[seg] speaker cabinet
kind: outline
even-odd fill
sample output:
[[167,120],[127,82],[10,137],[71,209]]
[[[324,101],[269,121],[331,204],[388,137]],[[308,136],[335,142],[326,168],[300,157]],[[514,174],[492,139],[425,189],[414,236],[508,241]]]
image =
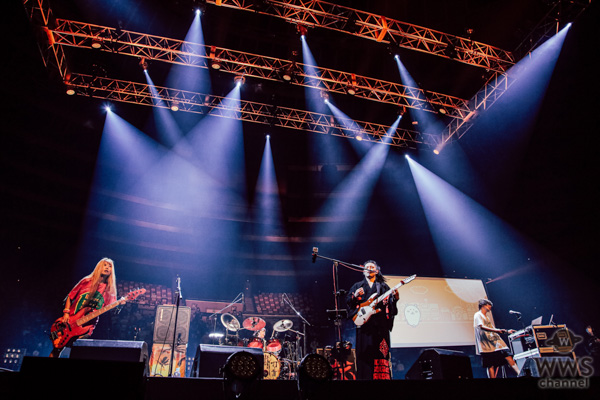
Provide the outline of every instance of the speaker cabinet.
[[240,351],[245,351],[251,353],[258,359],[259,365],[264,365],[264,354],[261,348],[256,348],[233,346],[210,345],[206,344],[199,344],[195,356],[192,367],[191,377],[216,378],[222,377],[220,370],[225,364],[227,359],[230,355]]
[[78,339],[73,344],[69,358],[71,359],[94,360],[117,361],[140,362],[144,364],[145,375],[148,375],[148,347],[146,342],[140,341],[124,341],[106,340]]
[[431,348],[433,349],[425,349],[414,364],[407,372],[405,378],[413,380],[444,379],[472,379],[473,377],[470,359],[463,352]]
[[[154,329],[153,342],[154,344],[161,343],[173,344],[175,317],[175,313],[176,307],[171,305],[157,305]],[[179,307],[178,317],[177,315],[176,345],[182,345],[188,343],[191,314],[191,307]]]

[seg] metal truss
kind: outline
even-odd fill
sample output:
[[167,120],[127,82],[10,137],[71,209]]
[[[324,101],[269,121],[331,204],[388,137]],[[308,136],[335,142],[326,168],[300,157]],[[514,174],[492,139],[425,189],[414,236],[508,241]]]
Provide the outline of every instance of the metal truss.
[[[442,133],[441,145],[450,141],[462,138],[472,126],[477,115],[492,106],[508,89],[516,80],[508,70],[506,73],[494,72],[481,90],[478,91],[471,101],[473,110],[463,118],[451,120]],[[550,10],[543,18],[536,27],[518,47],[514,53],[526,56],[559,31],[562,23],[574,20],[585,10],[589,3],[584,1],[558,0],[552,6]]]
[[361,121],[337,119],[330,115],[248,101],[240,100],[239,107],[234,107],[231,101],[225,101],[224,97],[198,93],[169,88],[102,77],[71,73],[70,85],[75,88],[77,94],[102,99],[164,108],[168,108],[176,101],[180,111],[196,113],[228,118],[280,127],[387,144],[398,147],[414,147],[419,144],[434,148],[439,142],[438,136],[398,128],[395,132],[388,133],[389,126]]
[[217,62],[220,71],[268,80],[282,81],[284,73],[289,77],[289,83],[336,93],[347,94],[351,89],[354,96],[370,100],[437,113],[441,110],[455,118],[465,118],[470,112],[467,101],[456,97],[355,74],[318,67],[309,67],[301,63],[222,48],[197,44],[168,38],[122,30],[81,22],[57,19],[55,28],[50,31],[53,42],[59,45],[87,48],[94,46],[101,50],[153,60],[205,68]]
[[30,20],[34,26],[41,27],[41,30],[36,33],[38,37],[38,42],[43,61],[45,66],[49,71],[58,73],[63,81],[68,80],[68,70],[67,61],[62,46],[54,42],[53,37],[48,27],[55,25],[55,19],[49,5],[47,0],[23,0],[26,11]]
[[374,14],[318,0],[207,0],[210,4],[276,16],[292,23],[335,30],[379,42],[390,43],[401,47],[450,59],[463,63],[503,73],[515,63],[513,55],[508,51],[466,38],[456,36]]

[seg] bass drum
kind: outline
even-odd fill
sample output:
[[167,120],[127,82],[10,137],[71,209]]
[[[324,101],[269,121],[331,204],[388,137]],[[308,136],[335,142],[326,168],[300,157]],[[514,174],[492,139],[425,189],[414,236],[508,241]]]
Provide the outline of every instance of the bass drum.
[[264,353],[264,380],[274,380],[278,379],[280,372],[281,367],[280,362],[276,356],[270,353]]

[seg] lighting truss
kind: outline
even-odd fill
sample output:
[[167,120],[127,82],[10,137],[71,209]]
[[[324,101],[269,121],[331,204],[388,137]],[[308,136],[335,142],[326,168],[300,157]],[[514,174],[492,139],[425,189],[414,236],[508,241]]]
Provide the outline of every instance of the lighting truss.
[[442,107],[454,118],[462,119],[471,112],[467,101],[456,97],[368,77],[320,67],[308,67],[301,63],[211,46],[197,44],[168,38],[122,30],[86,23],[61,19],[56,19],[55,27],[49,31],[53,44],[83,48],[91,48],[92,43],[98,44],[101,50],[153,60],[204,68],[208,68],[211,61],[219,61],[220,71],[263,79],[280,81],[283,71],[290,71],[294,75],[290,82],[292,84],[326,90],[330,92],[345,94],[350,85],[354,88],[356,97],[437,113]]
[[[352,35],[385,43],[392,43],[404,48],[455,60],[459,62],[503,73],[515,63],[513,55],[508,51],[466,38],[456,36],[374,14],[318,0],[267,0],[262,2],[254,0],[208,0],[207,3],[226,7],[272,15],[293,23],[345,32]],[[455,51],[452,56],[448,55],[450,47]]]
[[[473,110],[463,118],[451,120],[442,133],[442,143],[460,139],[472,126],[477,115],[492,106],[516,80],[509,72],[504,73],[494,72],[484,85],[471,100]],[[517,48],[516,53],[524,57],[554,35],[560,30],[561,18],[563,22],[575,20],[587,7],[590,3],[583,1],[559,0],[554,3],[549,11],[521,44]]]
[[53,36],[47,28],[54,24],[55,19],[53,13],[48,4],[48,0],[23,0],[29,19],[36,25],[42,28],[37,32],[38,38],[38,43],[47,43],[47,48],[41,47],[42,59],[46,68],[51,72],[57,71],[63,81],[68,81],[68,68],[66,59],[63,48],[53,41]]
[[78,94],[101,99],[164,108],[168,108],[170,103],[177,100],[181,111],[235,119],[245,121],[349,138],[361,137],[365,141],[384,143],[398,147],[414,147],[417,143],[429,147],[435,147],[439,142],[439,136],[403,129],[399,129],[388,134],[389,126],[369,122],[350,120],[343,121],[335,119],[331,115],[241,100],[239,108],[234,108],[223,101],[224,97],[157,86],[153,86],[154,92],[150,90],[150,85],[146,84],[75,73],[70,74],[70,83]]

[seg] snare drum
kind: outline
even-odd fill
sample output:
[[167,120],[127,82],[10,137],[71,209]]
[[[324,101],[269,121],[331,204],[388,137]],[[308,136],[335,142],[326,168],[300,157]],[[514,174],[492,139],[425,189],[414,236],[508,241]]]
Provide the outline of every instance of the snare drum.
[[281,352],[282,348],[282,342],[277,339],[271,339],[267,341],[266,347],[266,351],[277,355]]
[[248,342],[247,347],[258,348],[263,349],[264,347],[264,340],[260,338],[253,338]]
[[276,356],[272,354],[268,353],[264,353],[264,380],[276,380],[279,376],[281,367],[280,362]]

